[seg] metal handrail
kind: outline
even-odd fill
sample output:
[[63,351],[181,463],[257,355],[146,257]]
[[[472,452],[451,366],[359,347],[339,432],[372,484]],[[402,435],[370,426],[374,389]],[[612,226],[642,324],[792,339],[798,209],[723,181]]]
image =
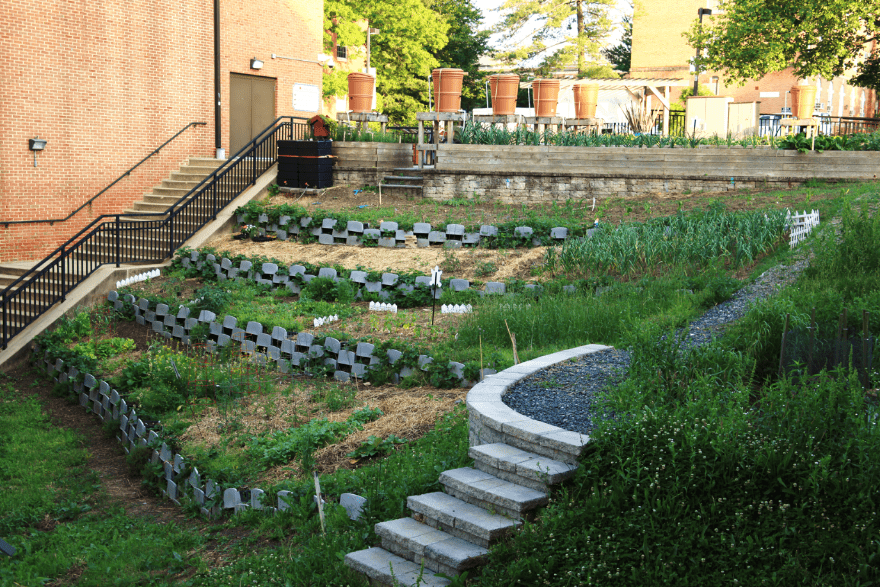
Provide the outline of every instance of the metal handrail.
[[[0,292],[0,307],[3,321],[0,336],[1,348],[6,348],[8,341],[58,301],[65,299],[66,294],[104,264],[115,263],[118,267],[122,260],[123,236],[140,229],[151,243],[147,246],[134,239],[126,242],[126,262],[163,260],[173,255],[176,246],[216,217],[218,211],[227,205],[277,161],[277,153],[274,142],[286,129],[288,137],[293,137],[295,121],[307,121],[303,118],[284,116],[277,119],[222,165],[176,202],[165,212],[101,215],[54,251],[34,267]],[[12,302],[30,308],[36,306],[9,335],[9,309]],[[114,242],[113,253],[103,255],[99,248],[102,244],[95,242],[104,232],[106,227],[110,228]],[[165,217],[155,222],[130,222],[124,227],[123,220],[150,216]],[[175,226],[174,221],[186,212],[193,212],[193,218],[186,217],[187,224]],[[36,288],[44,276],[46,281],[40,285],[51,292],[48,296]],[[129,252],[139,246],[149,251],[142,254]],[[74,264],[85,268],[82,274],[75,273]],[[167,248],[161,243],[168,230]],[[83,253],[79,258],[72,257],[77,252]],[[229,186],[226,180],[239,182]],[[175,237],[178,233],[180,238],[176,244]],[[304,135],[306,125],[302,123]]]
[[49,219],[15,220],[17,221],[0,221],[0,224],[7,226],[17,224],[48,223],[62,222],[67,221],[120,181],[129,175],[137,168],[153,156],[159,153],[161,149],[167,145],[189,128],[193,126],[206,125],[206,122],[191,122],[184,127],[173,136],[151,152],[145,157],[133,166],[79,207],[63,218]]

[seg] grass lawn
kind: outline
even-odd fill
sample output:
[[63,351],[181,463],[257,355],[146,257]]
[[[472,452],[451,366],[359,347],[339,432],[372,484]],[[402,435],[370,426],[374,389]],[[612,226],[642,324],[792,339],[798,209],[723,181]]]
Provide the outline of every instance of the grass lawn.
[[[313,374],[286,375],[232,353],[205,356],[197,347],[177,348],[150,337],[143,327],[107,311],[83,313],[59,325],[41,344],[108,381],[148,420],[160,421],[163,439],[223,486],[292,492],[292,509],[275,517],[249,511],[194,532],[133,517],[124,506],[101,508],[101,481],[91,480],[76,436],[48,426],[36,401],[9,401],[23,394],[6,384],[0,415],[14,419],[0,429],[18,456],[0,469],[6,479],[21,479],[0,511],[0,532],[23,553],[13,561],[0,561],[0,578],[38,585],[38,576],[85,585],[111,557],[103,577],[140,577],[141,584],[258,585],[347,585],[361,582],[342,566],[341,555],[374,544],[373,523],[406,515],[405,496],[439,490],[438,473],[467,464],[467,417],[461,403],[466,393],[442,369],[449,360],[463,362],[471,375],[482,366],[503,369],[514,361],[509,332],[514,332],[521,361],[590,342],[633,348],[630,377],[604,398],[619,420],[601,424],[576,478],[553,495],[553,503],[511,540],[495,548],[482,575],[466,581],[486,585],[689,585],[866,585],[877,580],[877,447],[872,398],[852,376],[793,373],[781,379],[775,375],[784,315],[799,329],[816,305],[820,324],[832,324],[844,307],[869,310],[872,333],[880,329],[880,275],[877,220],[857,213],[853,198],[876,203],[876,184],[808,187],[791,193],[739,196],[823,206],[823,221],[842,212],[843,241],[830,234],[811,240],[818,255],[811,270],[795,286],[758,305],[718,343],[690,353],[678,346],[674,335],[658,346],[656,340],[727,297],[754,273],[792,258],[779,227],[754,215],[724,215],[715,209],[683,214],[697,226],[747,217],[755,226],[735,225],[755,238],[749,246],[676,223],[675,234],[693,235],[679,242],[662,231],[633,232],[640,240],[634,258],[624,228],[610,224],[605,246],[577,241],[545,256],[534,277],[545,285],[543,297],[525,296],[521,278],[507,281],[515,296],[470,298],[473,314],[432,316],[425,298],[402,298],[398,315],[370,312],[349,287],[317,282],[298,296],[248,283],[218,282],[198,272],[181,270],[125,290],[139,297],[259,322],[353,345],[360,341],[403,351],[408,365],[426,353],[436,365],[393,384],[393,369],[384,364],[363,380],[345,384],[326,381],[316,361],[307,365]],[[364,495],[370,501],[364,519],[353,523],[335,502],[343,491]],[[311,471],[317,471],[328,502],[325,536],[314,505]],[[37,432],[61,436],[43,441],[58,449],[35,454],[26,439]],[[413,260],[367,270],[393,270],[406,279],[419,263]],[[135,451],[128,461],[133,469],[151,473],[147,451]],[[152,551],[152,532],[162,529],[166,548]],[[25,474],[20,463],[40,459],[50,464]],[[112,547],[90,547],[101,536],[119,536]],[[315,328],[312,318],[337,314],[340,320]],[[321,248],[313,244],[308,260],[320,266]],[[51,562],[41,555],[47,547],[60,553]],[[655,215],[649,226],[670,225]],[[137,529],[141,546],[125,528]],[[259,244],[248,257],[260,260]]]

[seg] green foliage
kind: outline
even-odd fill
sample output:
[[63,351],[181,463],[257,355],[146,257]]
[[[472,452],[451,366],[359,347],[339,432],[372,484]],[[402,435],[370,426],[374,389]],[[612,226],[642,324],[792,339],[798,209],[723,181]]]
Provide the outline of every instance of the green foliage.
[[75,344],[72,349],[74,353],[87,357],[101,360],[117,356],[123,353],[133,351],[136,347],[134,340],[125,338],[114,337],[114,338],[99,340],[95,343],[88,341]]
[[325,47],[332,46],[332,34],[337,35],[337,43],[349,47],[360,47],[366,44],[366,35],[359,25],[364,20],[372,27],[380,29],[381,33],[371,38],[371,65],[377,69],[376,89],[380,110],[388,114],[393,123],[414,122],[414,113],[426,109],[428,88],[424,80],[438,63],[433,53],[443,48],[448,42],[447,32],[449,28],[447,20],[438,16],[426,3],[419,0],[348,1],[330,0],[324,3]]
[[880,239],[880,214],[871,211],[868,201],[862,201],[860,211],[855,210],[856,202],[851,202],[843,208],[839,231],[833,227],[824,227],[814,247],[815,256],[806,272],[807,277],[833,281],[851,295],[865,295],[880,284],[880,249],[876,246]]
[[656,272],[659,268],[674,266],[700,268],[717,259],[723,259],[733,267],[740,267],[753,261],[758,254],[768,251],[778,242],[783,232],[786,220],[784,211],[772,210],[765,212],[742,212],[726,213],[720,206],[712,206],[704,212],[680,213],[675,216],[652,220],[646,223],[625,223],[616,227],[604,226],[590,238],[571,238],[565,241],[558,252],[549,253],[546,260],[550,271],[560,270],[568,275],[626,275],[636,273]]
[[873,421],[876,408],[867,403],[855,377],[821,378],[804,387],[787,380],[761,388],[754,397],[750,382],[750,360],[715,344],[690,352],[670,335],[655,348],[653,336],[635,348],[629,380],[608,397],[604,407],[615,416],[599,423],[573,483],[554,498],[539,523],[528,525],[511,541],[494,549],[477,585],[526,584],[591,584],[615,585],[806,584],[814,585],[867,584],[880,576],[875,539],[880,520],[872,504],[880,474],[871,464],[880,454],[880,433]]
[[357,448],[353,451],[347,454],[348,457],[356,459],[367,458],[387,454],[393,451],[397,445],[405,444],[406,440],[398,437],[392,434],[384,439],[383,438],[372,435]]
[[[693,89],[692,85],[682,88],[678,101],[672,104],[675,110],[686,110],[687,98],[693,96]],[[705,85],[699,84],[698,89],[697,96],[711,96],[715,95],[713,91]]]
[[313,466],[313,454],[315,450],[338,441],[355,431],[363,429],[363,424],[379,418],[382,414],[381,410],[372,408],[363,408],[356,411],[344,422],[331,422],[326,419],[316,419],[296,428],[252,438],[248,451],[266,466],[272,466],[286,463],[295,458],[299,459],[304,470],[309,471]]
[[631,65],[632,43],[632,15],[627,14],[623,16],[622,21],[623,34],[620,41],[617,45],[602,50],[603,55],[617,71],[625,73],[629,72]]
[[300,295],[302,299],[309,301],[338,302],[344,304],[349,304],[354,301],[355,295],[354,290],[350,282],[346,280],[336,281],[330,278],[315,277],[303,288]]
[[[501,56],[508,62],[516,64],[529,60],[541,59],[537,71],[540,75],[576,62],[579,74],[584,71],[588,61],[596,61],[600,53],[601,42],[613,26],[608,12],[615,5],[607,0],[579,0],[568,3],[558,3],[547,0],[506,0],[502,6],[502,20],[494,30],[504,34]],[[522,37],[529,40],[525,43],[520,42]]]
[[817,76],[830,80],[858,66],[864,49],[880,29],[880,22],[876,17],[880,9],[877,0],[862,2],[851,0],[839,0],[831,3],[818,0],[806,0],[798,4],[778,3],[765,0],[729,0],[721,3],[722,15],[705,18],[701,27],[695,20],[692,29],[685,35],[690,45],[706,52],[699,62],[703,69],[724,70],[725,80],[741,85],[749,80],[760,79],[770,73],[792,67],[795,77],[802,79]]

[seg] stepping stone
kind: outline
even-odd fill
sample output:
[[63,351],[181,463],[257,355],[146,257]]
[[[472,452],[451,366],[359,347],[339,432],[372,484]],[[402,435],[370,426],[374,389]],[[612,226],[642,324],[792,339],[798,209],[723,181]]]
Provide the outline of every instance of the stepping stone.
[[434,576],[430,571],[424,571],[420,565],[402,558],[379,547],[375,547],[347,554],[344,561],[348,567],[369,577],[374,581],[384,585],[398,585],[412,587],[418,584],[421,587],[445,587],[450,584],[450,580]]
[[449,494],[469,503],[507,515],[515,519],[523,519],[529,511],[548,504],[548,496],[546,491],[540,491],[512,483],[480,470],[468,467],[444,471],[440,476],[439,481],[446,489]]
[[[340,505],[347,511],[348,515],[351,520],[358,520],[360,517],[367,502],[366,498],[350,493],[344,493],[340,495]],[[279,492],[279,497],[280,499],[281,492]]]
[[438,526],[446,532],[485,548],[509,535],[522,522],[513,520],[501,515],[489,513],[484,509],[442,492],[435,492],[407,498],[407,508],[423,517],[423,522],[434,527]]
[[426,568],[449,575],[454,575],[484,563],[488,550],[421,523],[411,518],[400,519],[376,524],[375,531],[380,538],[383,548],[395,554],[409,558],[418,564],[424,563]]
[[499,478],[540,491],[546,490],[549,485],[559,484],[573,476],[577,466],[556,460],[517,448],[504,443],[494,443],[470,447],[468,455],[474,459],[476,468],[491,474]]

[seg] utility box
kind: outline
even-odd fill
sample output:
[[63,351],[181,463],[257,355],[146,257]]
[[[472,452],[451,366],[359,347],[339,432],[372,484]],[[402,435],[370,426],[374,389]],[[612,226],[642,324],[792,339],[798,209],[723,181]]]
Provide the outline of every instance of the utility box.
[[748,102],[746,103],[733,103],[729,104],[728,113],[728,134],[735,138],[741,138],[759,135],[760,115],[760,102]]
[[685,131],[688,136],[694,135],[697,139],[715,136],[726,137],[728,130],[729,105],[733,102],[733,97],[715,96],[699,96],[695,97],[688,97],[686,109],[686,126]]

